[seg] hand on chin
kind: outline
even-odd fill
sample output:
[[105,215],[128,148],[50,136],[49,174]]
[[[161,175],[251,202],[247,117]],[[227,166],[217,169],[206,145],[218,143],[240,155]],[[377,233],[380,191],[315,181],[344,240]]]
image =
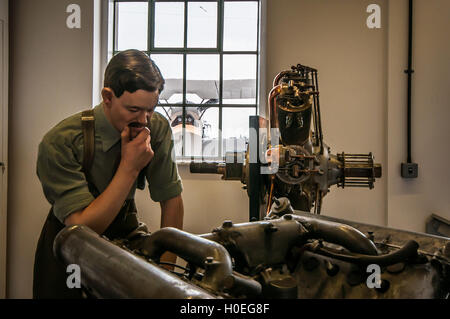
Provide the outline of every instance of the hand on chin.
[[135,137],[139,135],[139,134],[144,128],[145,127],[136,122],[131,122],[133,123],[129,123],[128,126],[130,130],[130,140],[134,139]]
[[132,127],[130,131],[130,139],[134,139],[144,128],[143,127],[135,128],[137,127]]

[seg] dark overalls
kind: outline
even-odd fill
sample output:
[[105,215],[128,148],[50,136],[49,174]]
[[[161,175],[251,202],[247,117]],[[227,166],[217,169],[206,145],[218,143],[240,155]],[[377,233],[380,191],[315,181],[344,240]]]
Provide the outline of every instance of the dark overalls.
[[[40,299],[46,298],[57,299],[64,299],[83,298],[83,293],[82,289],[75,288],[69,289],[66,284],[67,278],[70,274],[66,272],[66,266],[53,255],[53,243],[56,236],[65,226],[56,217],[51,209],[47,217],[38,242],[35,256],[33,290],[33,298]],[[138,228],[139,224],[136,213],[136,209],[134,200],[127,200],[121,210],[112,223],[102,235],[112,240],[118,238],[126,238],[131,233]],[[81,268],[81,276],[83,276],[83,271]]]

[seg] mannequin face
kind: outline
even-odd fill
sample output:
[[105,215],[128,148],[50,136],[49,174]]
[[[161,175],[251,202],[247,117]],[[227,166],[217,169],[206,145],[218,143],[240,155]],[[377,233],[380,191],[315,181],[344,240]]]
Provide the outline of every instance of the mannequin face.
[[132,93],[125,91],[118,99],[110,88],[103,88],[102,93],[105,115],[112,125],[120,132],[127,126],[130,126],[131,139],[132,138],[136,137],[145,126],[149,124],[151,117],[158,102],[160,92],[156,91],[151,92],[140,89]]

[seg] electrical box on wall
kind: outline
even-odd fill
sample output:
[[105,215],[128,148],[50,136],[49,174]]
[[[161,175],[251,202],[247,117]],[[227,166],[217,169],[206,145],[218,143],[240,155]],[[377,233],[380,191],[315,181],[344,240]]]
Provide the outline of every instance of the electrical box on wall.
[[418,164],[416,163],[402,163],[401,166],[401,176],[404,178],[417,178],[418,176]]

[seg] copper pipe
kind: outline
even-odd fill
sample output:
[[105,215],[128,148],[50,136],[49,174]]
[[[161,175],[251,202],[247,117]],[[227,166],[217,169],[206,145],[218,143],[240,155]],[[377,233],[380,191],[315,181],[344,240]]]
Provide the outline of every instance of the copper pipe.
[[282,77],[286,74],[290,72],[289,70],[284,70],[286,71],[281,71],[274,79],[273,83],[273,87],[277,86],[279,81],[281,78]]
[[269,215],[271,206],[273,193],[274,185],[274,175],[272,175],[271,178],[271,183],[269,195],[268,202],[268,206],[266,212],[266,216],[268,216]]
[[[276,85],[278,86],[273,87],[270,92],[269,95],[269,115],[270,123],[268,131],[268,140],[270,144],[271,142],[271,129],[274,128],[278,128],[277,109],[276,102],[275,104],[275,99],[281,92],[281,85]],[[269,195],[267,211],[266,210],[266,215],[270,214],[269,213],[272,200],[273,189],[274,185],[274,177],[272,174],[271,179],[271,187]]]
[[[270,128],[278,128],[277,114],[277,110],[276,106],[275,99],[281,92],[281,85],[278,85],[274,87],[270,90],[268,102],[269,104],[269,110]],[[270,135],[270,130],[269,133]]]

